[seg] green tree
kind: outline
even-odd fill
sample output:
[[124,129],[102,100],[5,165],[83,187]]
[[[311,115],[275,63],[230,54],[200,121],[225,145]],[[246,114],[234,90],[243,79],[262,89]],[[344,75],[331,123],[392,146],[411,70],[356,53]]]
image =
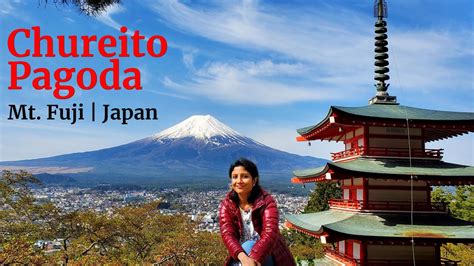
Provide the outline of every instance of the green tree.
[[431,201],[434,202],[440,202],[444,203],[448,205],[452,202],[453,198],[453,195],[440,187],[436,187],[432,190],[431,195]]
[[159,202],[152,203],[115,209],[110,215],[104,215],[89,211],[81,211],[69,217],[71,227],[66,226],[64,230],[69,237],[69,241],[63,250],[55,255],[57,260],[61,260],[65,263],[92,264],[110,263],[115,264],[132,263],[165,263],[171,263],[177,265],[193,262],[200,264],[214,263],[219,265],[225,258],[225,249],[218,234],[197,231],[196,223],[190,220],[186,215],[161,215],[157,207]]
[[448,205],[450,211],[453,216],[460,219],[472,222],[474,222],[474,186],[470,185],[468,186],[457,186],[454,194],[449,192],[445,190],[440,187],[436,187],[432,190],[431,195],[431,202],[442,202]]
[[329,199],[335,198],[339,198],[342,196],[342,192],[337,183],[331,182],[321,182],[316,184],[315,190],[311,193],[307,204],[303,212],[317,212],[327,210],[330,208],[328,203]]
[[[454,217],[467,221],[474,222],[474,186],[457,186],[454,194],[447,191],[439,187],[435,187],[431,193],[431,198],[432,202],[442,202],[448,205],[449,210]],[[461,261],[461,265],[474,265],[474,244],[455,244],[449,243],[443,245],[441,248],[441,256],[449,259]]]
[[39,222],[43,219],[46,213],[41,207],[34,204],[34,198],[28,186],[40,182],[30,174],[26,172],[22,171],[15,173],[3,170],[0,179],[0,206],[3,206],[0,210],[0,264],[15,264],[42,263],[41,254],[33,249],[34,240],[41,236],[44,228]]
[[474,186],[458,186],[456,189],[455,194],[449,206],[452,215],[460,219],[472,222],[474,222]]
[[[158,202],[114,209],[109,214],[103,214],[88,210],[65,213],[50,204],[37,204],[28,186],[32,183],[38,183],[37,179],[25,172],[15,173],[4,171],[0,180],[0,215],[0,264],[70,264],[75,265],[94,264],[140,264],[159,263],[180,265],[189,263],[204,264],[220,264],[224,261],[227,253],[218,233],[197,232],[197,224],[184,215],[163,215],[159,213]],[[51,240],[57,238],[62,239],[62,250],[46,255],[44,251],[33,248],[34,242],[39,239]]]
[[294,230],[283,229],[281,232],[283,237],[285,238],[292,253],[294,257],[300,260],[314,260],[312,259],[323,257],[324,253],[323,246],[317,238],[304,234]]

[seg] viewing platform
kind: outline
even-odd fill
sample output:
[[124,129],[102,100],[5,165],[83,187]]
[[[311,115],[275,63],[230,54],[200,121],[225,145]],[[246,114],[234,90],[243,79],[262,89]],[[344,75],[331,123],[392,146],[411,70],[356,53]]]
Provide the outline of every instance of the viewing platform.
[[[346,160],[362,156],[368,156],[390,158],[408,158],[410,155],[409,150],[405,148],[369,148],[359,147],[357,148],[334,153],[331,153],[331,158],[333,162],[343,161]],[[411,149],[411,157],[414,159],[428,159],[441,160],[443,157],[444,149]]]
[[[359,200],[331,199],[329,201],[329,205],[331,209],[348,210],[354,211],[373,212],[410,212],[412,207],[412,206],[410,201],[370,201],[366,202]],[[443,202],[413,202],[413,210],[416,212],[424,212],[445,213],[449,212],[447,204]]]
[[[345,254],[330,248],[326,246],[325,251],[325,257],[335,260],[348,266],[352,266],[361,265],[361,259],[355,259]],[[368,258],[370,259],[365,260],[364,265],[390,265],[395,266],[409,265],[413,264],[413,260],[404,259],[406,260],[400,259],[372,259]],[[457,266],[460,261],[452,260],[447,258],[441,257],[440,265],[446,265]],[[436,262],[432,260],[427,260],[417,259],[415,263],[422,265],[431,265]]]

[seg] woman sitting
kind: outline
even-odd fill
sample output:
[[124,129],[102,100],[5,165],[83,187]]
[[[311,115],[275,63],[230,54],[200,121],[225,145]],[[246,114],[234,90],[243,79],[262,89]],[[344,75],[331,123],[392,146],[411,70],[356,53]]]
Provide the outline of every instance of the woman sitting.
[[276,203],[272,196],[262,189],[259,185],[259,176],[257,166],[252,162],[246,159],[242,158],[231,164],[229,171],[229,177],[231,181],[231,190],[221,203],[219,214],[220,229],[221,235],[230,255],[226,261],[226,265],[241,265],[245,266],[250,265],[296,265],[292,255],[279,231],[278,221],[279,222]]

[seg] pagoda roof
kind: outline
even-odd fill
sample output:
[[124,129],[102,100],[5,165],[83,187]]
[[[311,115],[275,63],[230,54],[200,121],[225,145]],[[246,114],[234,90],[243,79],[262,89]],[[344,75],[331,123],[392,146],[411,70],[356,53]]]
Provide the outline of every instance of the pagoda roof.
[[319,139],[324,140],[338,140],[337,136],[341,135],[341,128],[348,129],[367,125],[395,127],[406,127],[408,119],[411,128],[422,128],[426,129],[427,140],[431,141],[463,134],[474,131],[474,112],[458,112],[434,110],[424,109],[400,105],[378,104],[373,104],[360,107],[349,107],[331,106],[328,113],[324,119],[318,124],[298,129],[297,132],[302,136],[298,138],[299,141]]
[[325,165],[317,168],[293,171],[294,177],[291,182],[300,183],[324,181],[330,179],[341,179],[360,174],[360,176],[378,178],[409,179],[413,174],[418,180],[437,181],[443,184],[456,184],[460,182],[463,184],[471,184],[474,180],[474,167],[450,163],[434,160],[412,160],[410,166],[410,161],[406,159],[387,159],[360,157],[353,160],[338,162],[329,162]]
[[466,221],[459,220],[448,215],[432,214],[418,214],[414,215],[413,226],[410,222],[410,214],[355,213],[336,210],[330,210],[314,213],[291,215],[287,215],[286,219],[290,226],[295,229],[311,235],[323,235],[327,234],[331,235],[331,232],[359,237],[392,238],[398,238],[433,239],[440,240],[447,239],[447,242],[471,242],[474,238],[474,224]]

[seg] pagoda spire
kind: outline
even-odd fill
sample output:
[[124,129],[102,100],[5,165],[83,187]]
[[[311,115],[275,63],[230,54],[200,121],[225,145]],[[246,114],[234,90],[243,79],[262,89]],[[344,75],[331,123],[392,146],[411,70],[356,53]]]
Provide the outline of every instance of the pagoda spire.
[[396,96],[390,96],[387,91],[389,84],[385,82],[390,79],[389,75],[387,73],[389,72],[388,51],[387,44],[388,46],[387,35],[387,22],[383,19],[387,17],[387,5],[385,0],[375,0],[374,9],[374,16],[378,18],[375,24],[375,71],[375,75],[374,80],[377,80],[375,85],[377,93],[373,98],[369,100],[369,104],[398,104],[396,100]]

